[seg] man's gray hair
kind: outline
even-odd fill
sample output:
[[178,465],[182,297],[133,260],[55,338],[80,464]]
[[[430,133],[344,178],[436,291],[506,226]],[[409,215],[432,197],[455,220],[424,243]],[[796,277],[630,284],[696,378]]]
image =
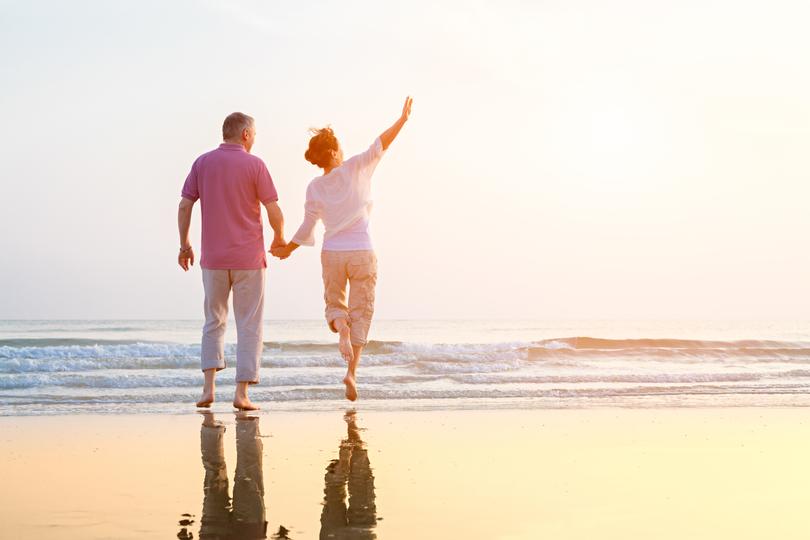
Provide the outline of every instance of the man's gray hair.
[[222,129],[223,139],[225,140],[241,138],[242,131],[254,125],[254,119],[250,116],[240,112],[235,112],[228,115],[224,121]]

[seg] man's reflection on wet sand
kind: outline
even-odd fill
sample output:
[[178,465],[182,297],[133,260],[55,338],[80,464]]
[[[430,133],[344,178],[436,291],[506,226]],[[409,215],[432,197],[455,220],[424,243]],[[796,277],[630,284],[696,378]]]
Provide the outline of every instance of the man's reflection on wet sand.
[[[321,519],[320,539],[344,539],[371,540],[377,537],[373,529],[377,523],[375,501],[374,480],[365,444],[360,437],[360,431],[356,424],[356,414],[354,410],[346,412],[344,419],[348,426],[347,438],[341,441],[339,449],[338,459],[332,460],[327,467],[324,479],[325,484],[323,509]],[[348,489],[348,507],[347,504],[347,487]]]
[[266,539],[266,529],[262,461],[262,443],[259,430],[259,418],[254,416],[236,415],[236,426],[237,462],[234,483],[232,507],[228,491],[228,479],[224,454],[223,441],[225,426],[215,420],[213,413],[205,412],[201,429],[201,446],[202,460],[205,471],[203,509],[199,537],[204,540]]

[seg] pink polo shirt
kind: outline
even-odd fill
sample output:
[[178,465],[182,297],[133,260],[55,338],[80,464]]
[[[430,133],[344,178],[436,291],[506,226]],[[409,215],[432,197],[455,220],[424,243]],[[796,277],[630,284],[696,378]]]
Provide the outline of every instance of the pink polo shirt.
[[223,143],[216,149],[201,155],[194,163],[182,189],[181,196],[194,202],[200,198],[202,213],[202,245],[200,266],[209,269],[258,269],[266,267],[266,261],[260,205],[278,200],[277,192],[267,168],[261,159],[249,153],[239,144]]

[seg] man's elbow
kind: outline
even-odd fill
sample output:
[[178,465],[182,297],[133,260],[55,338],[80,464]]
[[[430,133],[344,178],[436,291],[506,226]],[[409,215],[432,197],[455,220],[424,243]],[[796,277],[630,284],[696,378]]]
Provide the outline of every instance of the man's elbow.
[[282,211],[276,201],[265,204],[265,208],[267,212],[268,217],[271,221],[281,219],[283,219]]
[[179,203],[178,208],[179,212],[191,212],[191,211],[195,202],[191,200],[184,197],[182,197]]

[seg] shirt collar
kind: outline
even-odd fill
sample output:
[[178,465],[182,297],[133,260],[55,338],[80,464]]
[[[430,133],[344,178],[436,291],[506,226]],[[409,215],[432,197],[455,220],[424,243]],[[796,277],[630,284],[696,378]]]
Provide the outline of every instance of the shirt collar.
[[222,143],[219,145],[219,149],[225,150],[238,151],[246,151],[244,147],[240,144],[234,143]]

